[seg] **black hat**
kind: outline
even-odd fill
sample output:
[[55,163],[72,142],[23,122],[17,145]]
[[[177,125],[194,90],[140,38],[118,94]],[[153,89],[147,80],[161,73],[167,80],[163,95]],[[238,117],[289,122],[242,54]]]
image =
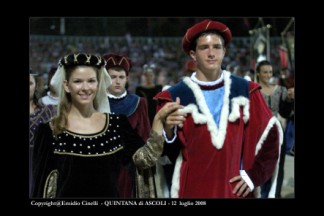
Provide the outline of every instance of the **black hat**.
[[99,68],[100,68],[103,66],[105,66],[106,62],[100,55],[87,54],[83,53],[79,53],[77,54],[73,54],[67,55],[60,59],[59,64],[59,66],[64,66],[65,68],[79,65],[92,66]]

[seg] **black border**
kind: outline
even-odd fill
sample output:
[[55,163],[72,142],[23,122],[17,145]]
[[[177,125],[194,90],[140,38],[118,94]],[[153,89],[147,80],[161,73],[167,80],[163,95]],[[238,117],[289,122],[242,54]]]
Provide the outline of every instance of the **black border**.
[[[309,123],[309,119],[315,116],[309,115],[312,107],[313,114],[316,109],[320,109],[320,106],[315,107],[310,105],[312,100],[305,100],[313,92],[314,80],[314,75],[320,73],[320,66],[319,62],[312,58],[315,55],[307,52],[309,46],[313,46],[314,44],[310,37],[306,37],[308,33],[309,26],[302,26],[306,22],[303,17],[295,17],[296,21],[296,55],[295,89],[296,101],[295,105],[296,117],[296,130],[295,185],[295,199],[255,199],[251,200],[241,199],[236,200],[228,199],[207,199],[207,206],[202,206],[201,209],[208,208],[225,209],[232,211],[237,208],[244,212],[248,212],[258,210],[262,211],[280,208],[291,208],[288,210],[303,208],[307,204],[299,201],[305,198],[311,198],[308,191],[311,190],[319,191],[319,185],[316,180],[319,172],[313,172],[317,161],[313,158],[314,152],[321,141],[309,141],[312,136],[317,136],[320,134],[314,134],[312,124]],[[5,26],[9,36],[8,40],[12,47],[6,54],[8,57],[5,62],[13,62],[9,66],[4,68],[3,74],[9,75],[5,82],[9,83],[9,87],[7,92],[10,98],[9,103],[4,102],[4,107],[8,112],[3,112],[3,117],[8,114],[12,125],[3,121],[5,125],[9,126],[8,135],[10,137],[9,141],[5,141],[3,145],[10,145],[10,153],[5,157],[6,161],[3,165],[7,168],[10,163],[9,169],[5,178],[8,179],[8,186],[10,190],[6,199],[5,206],[20,210],[24,208],[36,209],[30,205],[31,200],[28,197],[28,144],[26,144],[29,134],[27,129],[29,124],[28,101],[28,79],[26,71],[29,67],[29,61],[27,56],[29,52],[29,37],[25,36],[29,33],[29,17],[24,17],[23,19],[11,20]],[[192,207],[187,207],[183,209],[192,209]],[[316,67],[308,67],[312,64]],[[304,36],[305,42],[302,41]],[[314,182],[316,186],[313,188]]]

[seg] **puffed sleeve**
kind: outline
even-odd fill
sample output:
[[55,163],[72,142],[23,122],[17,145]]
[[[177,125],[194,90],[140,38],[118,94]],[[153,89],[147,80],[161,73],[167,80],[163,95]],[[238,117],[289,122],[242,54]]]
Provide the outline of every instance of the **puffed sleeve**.
[[162,136],[158,135],[155,131],[152,130],[148,139],[145,145],[137,150],[133,156],[133,160],[136,166],[140,169],[146,169],[155,165],[157,161],[160,157],[163,151],[163,144],[164,140]]
[[132,158],[136,166],[140,169],[145,169],[154,166],[157,161],[161,155],[163,150],[163,144],[164,140],[162,136],[159,136],[155,131],[151,131],[146,143],[143,140],[130,125],[125,115],[119,115],[120,123],[122,130],[122,135],[125,149],[124,154],[125,155],[124,159],[124,163],[128,163],[130,158]]
[[269,109],[260,92],[257,85],[251,84],[250,99],[250,118],[245,127],[243,158],[243,169],[246,170],[248,175],[253,182],[254,186],[258,186],[262,184],[272,176],[278,161],[280,149],[280,135],[279,130],[281,130],[280,123],[276,118],[272,116],[271,110]]

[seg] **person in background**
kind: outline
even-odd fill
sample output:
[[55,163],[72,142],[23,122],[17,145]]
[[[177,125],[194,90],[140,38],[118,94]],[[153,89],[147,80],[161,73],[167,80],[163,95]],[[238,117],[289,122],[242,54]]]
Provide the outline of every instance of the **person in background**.
[[[59,103],[57,109],[57,116],[49,122],[39,125],[36,138],[33,159],[33,198],[91,197],[122,198],[128,197],[131,191],[130,197],[136,197],[138,190],[142,190],[135,183],[135,167],[142,169],[153,167],[163,150],[163,141],[162,130],[167,116],[171,113],[175,115],[174,111],[182,107],[178,98],[175,103],[170,103],[155,116],[149,138],[145,144],[131,126],[126,116],[111,114],[106,90],[111,84],[111,79],[105,68],[106,61],[101,56],[81,53],[64,56],[59,62],[58,69],[50,82],[59,94]],[[130,182],[124,182],[123,169],[127,169],[134,180]],[[182,121],[175,121],[171,124],[178,124]]]
[[192,59],[191,59],[187,61],[185,65],[185,76],[189,76],[189,77],[191,76],[193,72],[195,72],[197,67],[196,62]]
[[51,105],[47,106],[42,105],[44,104],[39,103],[39,95],[37,87],[38,87],[37,82],[38,74],[34,72],[30,69],[29,73],[30,75],[29,106],[30,104],[29,112],[30,110],[29,121],[29,196],[31,196],[32,184],[32,161],[34,146],[34,142],[36,134],[36,131],[39,124],[48,122],[51,118],[55,115],[56,111],[55,107]]
[[143,97],[146,99],[148,107],[149,118],[150,120],[150,124],[152,124],[156,111],[156,101],[153,100],[154,95],[155,95],[162,90],[162,86],[160,85],[156,85],[155,82],[155,73],[154,68],[144,64],[143,69],[143,73],[144,83],[142,86],[138,86],[135,91],[135,92],[138,96]]
[[[286,150],[286,154],[293,156],[294,156],[294,136],[294,130],[295,126],[294,121],[294,110],[288,118],[287,118],[285,134]],[[287,94],[294,95],[294,73],[288,70],[290,69],[286,68],[287,67],[281,69],[280,77],[279,81],[279,85],[283,86],[287,88]]]
[[281,67],[279,79],[278,81],[278,85],[286,87],[287,89],[295,87],[294,86],[294,74],[290,72],[288,68],[286,67],[282,68]]
[[[257,81],[261,86],[261,92],[267,104],[271,110],[273,115],[279,118],[279,116],[285,119],[289,118],[293,110],[294,102],[294,88],[286,89],[286,87],[270,83],[270,81],[273,76],[273,68],[270,62],[266,60],[264,60],[257,63],[256,68]],[[280,156],[276,190],[276,198],[281,198],[281,189],[284,177],[284,169],[286,146],[286,140],[285,137],[283,143],[281,147],[281,154]],[[272,176],[261,188],[261,197],[266,199],[269,195],[270,189],[274,179]]]
[[51,67],[49,72],[48,75],[48,81],[46,95],[41,98],[41,102],[45,105],[58,105],[58,95],[53,87],[50,83],[51,80],[57,69],[57,67]]
[[[177,155],[172,181],[171,198],[222,198],[259,197],[259,190],[256,189],[273,175],[278,161],[282,131],[278,120],[272,114],[263,98],[258,84],[233,75],[229,72],[221,69],[222,62],[232,35],[230,29],[223,23],[207,19],[196,24],[188,29],[182,40],[183,49],[197,64],[197,70],[190,78],[186,77],[180,82],[155,96],[158,103],[157,111],[163,108],[166,103],[174,101],[179,97],[184,108],[178,110],[167,117],[166,124],[170,121],[179,120],[185,116],[178,116],[183,113],[188,114],[183,123],[174,127],[170,124],[164,126],[164,133],[166,141],[163,154],[172,156]],[[180,152],[176,152],[171,146],[180,146]]]
[[145,98],[142,98],[137,95],[133,94],[128,94],[126,87],[127,80],[131,70],[132,66],[131,60],[126,56],[110,53],[102,56],[107,61],[106,68],[112,80],[112,85],[107,89],[107,93],[112,113],[119,114],[123,114],[127,116],[130,123],[144,141],[146,141],[149,136],[150,130],[151,129],[149,120],[148,115],[147,104]]
[[[141,138],[146,142],[149,136],[151,128],[149,119],[148,115],[147,104],[145,98],[137,96],[138,95],[128,93],[126,87],[127,82],[132,66],[132,62],[127,56],[119,55],[113,53],[109,53],[102,56],[107,62],[105,67],[112,80],[112,84],[108,87],[107,91],[111,112],[118,115],[121,114],[126,115],[127,118],[132,127]],[[150,194],[147,198],[156,196],[155,191],[153,174],[151,169],[147,169],[145,170],[137,170],[137,175],[140,179],[135,179],[139,182],[146,176],[149,183],[149,188],[146,188],[146,192],[142,191],[139,191],[138,198],[144,198],[145,194],[150,193]],[[132,181],[131,177],[125,168],[124,173],[124,181]]]

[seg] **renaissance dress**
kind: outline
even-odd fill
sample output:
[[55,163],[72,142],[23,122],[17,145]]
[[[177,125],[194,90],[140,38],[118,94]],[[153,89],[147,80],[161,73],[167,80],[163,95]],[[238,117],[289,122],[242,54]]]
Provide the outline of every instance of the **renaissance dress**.
[[[125,115],[106,114],[106,122],[104,127],[100,132],[91,134],[80,134],[67,130],[56,136],[53,135],[50,122],[39,126],[35,143],[33,177],[34,175],[33,193],[33,197],[51,198],[76,197],[88,197],[122,198],[129,197],[131,191],[131,197],[135,197],[136,188],[135,183],[135,165],[133,161],[134,153],[138,153],[138,158],[144,167],[149,167],[151,163],[147,165],[144,157],[146,149],[143,141],[131,127]],[[163,138],[158,136],[155,132],[152,132],[148,142],[159,143],[163,143]],[[128,175],[132,176],[132,182],[125,181],[123,173],[126,168],[128,171]],[[160,150],[153,148],[157,152],[162,152],[162,144]],[[159,157],[157,156],[151,158]]]
[[254,189],[254,193],[250,193],[248,197],[259,196],[259,186],[277,172],[278,157],[280,150],[279,145],[282,141],[282,132],[278,120],[272,114],[259,91],[259,85],[232,75],[223,69],[221,82],[210,86],[198,85],[193,79],[194,73],[191,78],[187,77],[172,87],[156,95],[159,110],[167,101],[175,101],[176,97],[180,97],[180,102],[184,107],[182,111],[188,114],[186,119],[183,123],[183,127],[177,127],[175,142],[165,144],[164,155],[174,155],[174,150],[171,146],[180,146],[180,153],[176,159],[171,188],[171,197],[176,198],[235,198],[239,197],[232,192],[237,182],[229,183],[230,179],[245,172],[258,190]]
[[29,195],[31,195],[32,179],[32,160],[34,148],[34,140],[36,135],[36,131],[39,124],[47,122],[56,114],[56,110],[55,106],[50,105],[46,106],[42,105],[39,105],[34,113],[31,113],[29,119]]
[[150,130],[151,129],[148,115],[148,111],[147,104],[145,98],[137,96],[138,95],[132,94],[127,94],[127,92],[125,92],[121,97],[117,97],[110,94],[108,94],[109,104],[110,104],[111,112],[115,114],[121,114],[126,115],[132,127],[132,128],[136,130],[138,135],[145,141],[147,140],[149,136]]

